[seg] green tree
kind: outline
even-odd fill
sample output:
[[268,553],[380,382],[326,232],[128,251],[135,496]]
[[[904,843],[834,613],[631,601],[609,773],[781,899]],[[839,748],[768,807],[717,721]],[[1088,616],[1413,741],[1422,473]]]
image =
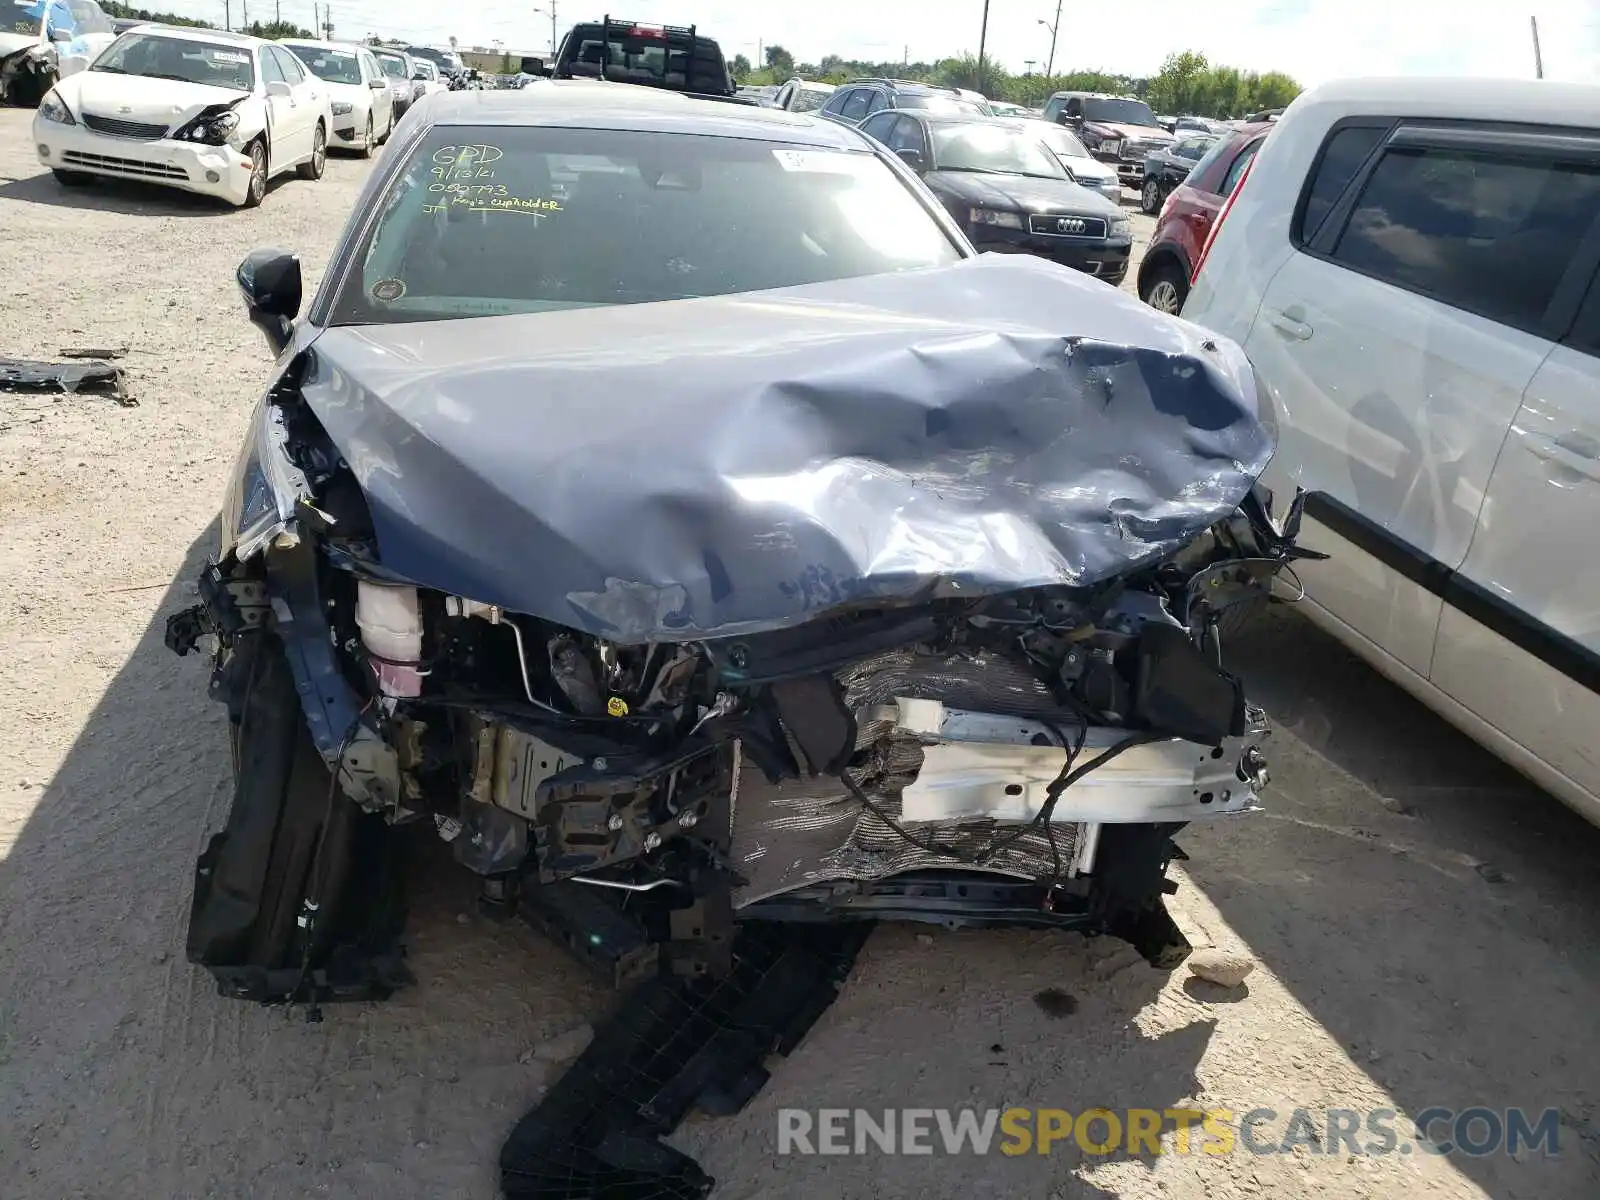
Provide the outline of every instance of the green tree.
[[738,54],[733,58],[730,68],[736,82],[743,83],[752,70],[752,66],[750,60],[742,54]]
[[780,45],[775,44],[765,47],[765,66],[776,75],[786,79],[794,72],[794,60],[792,55]]
[[250,35],[269,40],[276,40],[286,38],[312,38],[316,36],[309,30],[286,21],[275,21],[267,22],[253,21],[248,28]]
[[1273,71],[1255,77],[1253,91],[1253,104],[1262,110],[1285,107],[1297,97],[1302,89],[1294,79],[1284,73]]

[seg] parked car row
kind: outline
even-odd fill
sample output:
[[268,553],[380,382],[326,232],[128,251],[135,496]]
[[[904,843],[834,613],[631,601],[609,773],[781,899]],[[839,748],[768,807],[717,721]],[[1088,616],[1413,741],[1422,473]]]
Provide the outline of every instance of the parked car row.
[[99,177],[138,179],[212,196],[246,207],[261,203],[271,178],[293,169],[307,179],[321,178],[330,145],[368,155],[385,142],[409,107],[429,94],[449,90],[434,61],[391,47],[308,39],[273,41],[209,29],[136,22],[81,68],[58,79],[40,101],[32,129],[37,157],[64,186],[84,186]]

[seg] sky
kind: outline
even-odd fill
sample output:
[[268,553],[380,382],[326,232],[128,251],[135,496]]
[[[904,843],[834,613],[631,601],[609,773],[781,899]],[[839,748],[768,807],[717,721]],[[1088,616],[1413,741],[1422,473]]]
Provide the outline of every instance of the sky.
[[[1134,75],[1152,75],[1168,53],[1192,48],[1221,63],[1256,71],[1283,70],[1308,86],[1340,76],[1390,74],[1534,75],[1529,13],[1538,16],[1547,78],[1600,83],[1600,0],[1531,0],[1531,10],[1470,0],[1126,0],[1092,4],[1075,0],[990,0],[986,54],[1013,72],[1044,68],[1052,40],[1046,23],[1063,14],[1055,54],[1056,69],[1093,68]],[[984,0],[753,0],[610,0],[629,20],[698,25],[730,54],[743,53],[754,62],[762,45],[782,44],[799,61],[816,61],[829,52],[865,60],[932,60],[977,51]],[[454,34],[463,47],[500,42],[513,51],[544,52],[551,38],[550,5],[489,0],[331,0],[335,36],[356,38],[375,33],[442,45]],[[220,23],[226,3],[237,22],[243,6],[252,19],[268,19],[275,10],[305,26],[312,25],[312,0],[138,0],[147,6]],[[558,30],[601,15],[609,0],[558,2]]]

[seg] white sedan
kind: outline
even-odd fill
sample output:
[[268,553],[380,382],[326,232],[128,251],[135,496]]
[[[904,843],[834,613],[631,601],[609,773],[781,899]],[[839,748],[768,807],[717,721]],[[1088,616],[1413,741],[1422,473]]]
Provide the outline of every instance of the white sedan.
[[66,186],[83,185],[98,176],[135,179],[217,197],[239,206],[260,205],[271,177],[293,169],[310,180],[322,177],[332,119],[328,87],[307,72],[287,49],[261,39],[204,29],[145,26],[125,32],[85,70],[58,81],[40,104],[31,129],[38,158]]
[[282,39],[279,44],[287,48],[310,72],[324,83],[329,91],[333,121],[331,143],[334,147],[358,149],[367,157],[388,139],[393,129],[396,116],[389,79],[370,50],[361,45],[302,39]]

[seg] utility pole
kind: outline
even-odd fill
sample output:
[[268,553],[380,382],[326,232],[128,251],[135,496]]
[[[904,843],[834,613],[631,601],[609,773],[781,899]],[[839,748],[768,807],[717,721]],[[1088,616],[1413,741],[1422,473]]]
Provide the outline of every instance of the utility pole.
[[320,7],[316,0],[313,0],[313,37],[320,37],[321,32],[320,15]]
[[281,0],[274,0],[274,25],[281,25]]
[[331,3],[323,5],[323,29],[325,40],[332,40],[334,26],[331,17]]
[[1536,73],[1536,78],[1540,79],[1544,78],[1541,50],[1536,16],[1530,16],[1530,20]]
[[243,30],[248,30],[249,26],[248,7],[248,0],[241,0],[242,16],[241,26]]
[[1053,63],[1061,14],[1062,0],[1057,0],[1054,22],[1050,27],[1051,35],[1051,41],[1048,59],[1045,73],[1047,77],[1053,75]]
[[987,26],[989,11],[989,0],[984,0],[977,68],[978,76],[978,91],[984,91],[985,72],[985,55]]
[[224,0],[225,14],[225,31],[231,31],[231,0]]

